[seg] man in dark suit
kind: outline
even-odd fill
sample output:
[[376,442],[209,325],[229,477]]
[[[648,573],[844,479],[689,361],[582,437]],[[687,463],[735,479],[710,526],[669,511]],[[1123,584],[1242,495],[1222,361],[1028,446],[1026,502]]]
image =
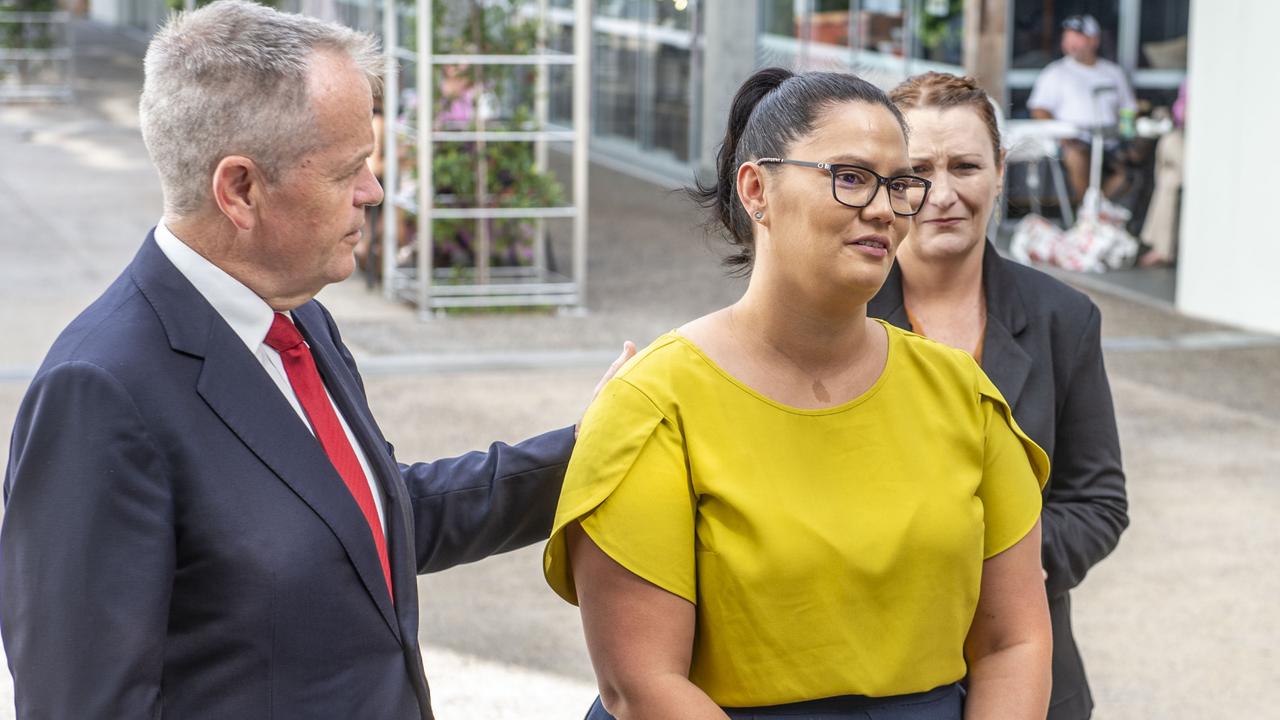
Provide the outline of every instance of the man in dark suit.
[[382,61],[372,40],[347,29],[230,0],[177,18],[158,33],[148,50],[141,110],[143,134],[164,186],[166,214],[121,276],[59,336],[33,381],[17,417],[4,487],[6,511],[0,540],[0,619],[20,718],[361,718],[403,720],[433,717],[418,644],[417,573],[435,571],[545,539],[574,436],[573,428],[431,464],[401,465],[369,412],[360,375],[328,312],[312,298],[320,289],[351,274],[365,209],[383,196],[365,161],[372,151],[371,84]]

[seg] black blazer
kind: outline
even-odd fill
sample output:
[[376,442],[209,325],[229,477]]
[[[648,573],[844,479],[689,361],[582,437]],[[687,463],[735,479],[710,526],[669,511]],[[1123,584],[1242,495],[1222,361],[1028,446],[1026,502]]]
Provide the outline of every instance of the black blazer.
[[0,537],[0,624],[14,682],[18,718],[332,719],[426,720],[433,717],[418,645],[417,576],[546,539],[573,440],[571,428],[434,463],[399,464],[369,411],[360,375],[328,312],[313,300],[293,312],[327,387],[361,445],[383,494],[395,602],[390,601],[367,523],[325,453],[250,351],[149,237],[129,267],[56,341],[26,394],[16,420],[4,487],[6,511]]
[[[1127,501],[1115,415],[1100,344],[1100,312],[1088,297],[1041,272],[1001,257],[987,242],[982,269],[987,308],[982,367],[1007,400],[1020,427],[1050,456],[1051,474],[1044,493],[1042,560],[1048,575],[1047,586],[1053,630],[1053,688],[1049,716],[1050,720],[1076,720],[1090,716],[1093,704],[1083,666],[1071,629],[1069,591],[1081,582],[1091,567],[1112,552],[1128,522]],[[911,329],[904,306],[901,270],[895,263],[882,289],[869,305],[868,313],[907,330]]]

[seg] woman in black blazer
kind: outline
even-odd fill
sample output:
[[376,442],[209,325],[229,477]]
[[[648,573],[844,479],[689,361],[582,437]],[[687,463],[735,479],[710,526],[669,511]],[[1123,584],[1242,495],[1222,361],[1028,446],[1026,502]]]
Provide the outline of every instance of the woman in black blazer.
[[909,150],[913,173],[932,180],[932,190],[883,288],[868,306],[868,314],[972,353],[1009,403],[1020,426],[1051,458],[1052,472],[1044,495],[1042,556],[1053,627],[1053,686],[1049,720],[1079,720],[1091,716],[1093,704],[1082,662],[1071,631],[1069,591],[1083,580],[1088,570],[1113,550],[1128,522],[1127,501],[1112,399],[1100,349],[1100,312],[1088,297],[1038,271],[1001,258],[984,235],[1003,181],[1004,155],[992,103],[972,79],[931,72],[907,80],[890,94],[910,125]]

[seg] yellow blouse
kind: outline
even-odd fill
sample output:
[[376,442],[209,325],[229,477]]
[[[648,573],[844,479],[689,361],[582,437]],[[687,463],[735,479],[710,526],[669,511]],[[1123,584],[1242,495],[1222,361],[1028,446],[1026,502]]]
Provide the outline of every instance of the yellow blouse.
[[696,630],[690,679],[715,702],[726,707],[762,706],[842,695],[887,696],[925,691],[961,679],[966,671],[962,648],[978,601],[982,562],[1017,543],[1035,525],[1049,468],[1046,454],[1019,430],[1005,401],[969,355],[885,324],[889,339],[888,362],[879,380],[859,398],[829,409],[803,410],[772,401],[726,373],[686,338],[669,332],[629,361],[593,402],[569,466],[544,562],[545,577],[559,596],[577,604],[567,553],[564,527],[577,519],[602,551],[635,574],[696,605]]

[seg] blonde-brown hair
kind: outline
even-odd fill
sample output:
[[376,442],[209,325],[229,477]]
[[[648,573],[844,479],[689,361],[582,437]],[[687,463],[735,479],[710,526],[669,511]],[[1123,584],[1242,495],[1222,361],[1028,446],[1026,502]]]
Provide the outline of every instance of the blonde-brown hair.
[[936,72],[927,72],[907,79],[890,92],[890,98],[903,113],[915,109],[930,108],[945,109],[963,107],[971,108],[986,125],[993,148],[993,157],[997,163],[1001,158],[1001,137],[995,107],[987,94],[972,77]]

